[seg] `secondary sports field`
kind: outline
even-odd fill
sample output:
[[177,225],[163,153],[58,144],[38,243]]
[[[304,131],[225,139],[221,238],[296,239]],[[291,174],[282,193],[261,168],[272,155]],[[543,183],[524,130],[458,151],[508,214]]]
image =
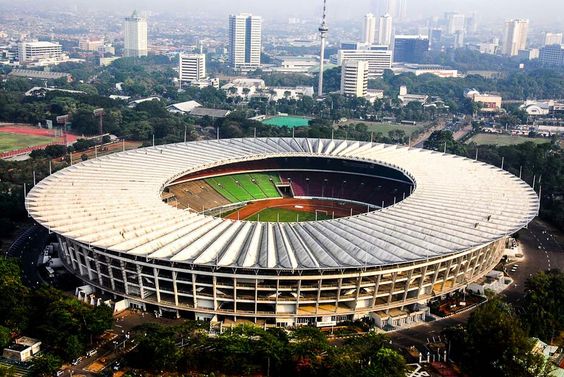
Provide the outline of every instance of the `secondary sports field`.
[[490,145],[505,146],[521,144],[527,142],[532,142],[536,144],[550,143],[549,139],[541,138],[531,138],[523,136],[517,136],[501,134],[494,134],[482,133],[474,136],[467,141],[467,144],[474,142],[478,145]]
[[[254,214],[245,220],[250,221],[273,222],[291,222],[314,221],[317,219],[315,213],[299,211],[300,210],[293,210],[282,208],[267,208],[258,213]],[[332,218],[323,212],[318,212],[317,220],[326,220]]]
[[414,132],[418,131],[423,130],[424,127],[418,125],[412,126],[414,125],[409,125],[394,123],[386,123],[364,122],[358,122],[367,124],[368,131],[376,133],[381,133],[385,136],[388,136],[389,132],[399,130],[404,131],[407,136],[411,136]]
[[5,132],[2,132],[0,127],[0,153],[15,150],[41,145],[46,145],[54,142],[56,139],[46,136],[29,135],[21,134],[17,134]]
[[299,117],[281,116],[277,116],[279,117],[274,117],[266,120],[261,123],[272,126],[281,127],[285,126],[290,128],[294,128],[299,127],[308,126],[310,119],[306,118]]

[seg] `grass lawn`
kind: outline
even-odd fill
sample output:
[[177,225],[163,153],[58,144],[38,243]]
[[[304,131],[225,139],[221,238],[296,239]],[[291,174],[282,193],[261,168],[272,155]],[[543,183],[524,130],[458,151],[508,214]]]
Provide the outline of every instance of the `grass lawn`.
[[[278,222],[315,221],[316,219],[315,213],[306,212],[287,209],[281,208],[267,208],[260,212],[249,217],[244,220],[250,221],[273,222]],[[318,215],[317,220],[326,220],[332,217],[320,212]]]
[[467,144],[473,142],[479,145],[490,145],[505,146],[521,144],[527,142],[532,142],[538,144],[549,143],[550,141],[544,138],[531,138],[523,136],[515,136],[503,134],[494,134],[482,133],[474,136],[466,142]]
[[379,131],[386,137],[390,131],[403,130],[407,136],[411,136],[415,132],[423,129],[424,127],[418,125],[414,126],[401,124],[391,123],[383,123],[367,122],[359,121],[352,124],[362,123],[366,124],[369,132],[374,132],[376,135]]
[[53,142],[57,139],[49,137],[30,135],[16,134],[4,132],[0,132],[0,153],[24,148],[39,145],[48,144]]
[[309,120],[311,119],[301,117],[281,116],[277,116],[279,117],[274,117],[266,120],[261,123],[272,126],[281,127],[286,126],[290,128],[293,128],[307,126],[309,125]]

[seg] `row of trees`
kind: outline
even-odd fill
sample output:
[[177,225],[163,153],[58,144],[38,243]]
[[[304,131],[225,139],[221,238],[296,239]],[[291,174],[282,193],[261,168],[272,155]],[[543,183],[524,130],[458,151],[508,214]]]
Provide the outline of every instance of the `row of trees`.
[[203,373],[224,373],[229,375],[312,376],[332,376],[401,377],[405,376],[405,359],[389,347],[389,341],[383,336],[372,333],[347,340],[337,347],[330,344],[325,334],[315,327],[300,327],[290,332],[277,328],[265,330],[254,326],[239,326],[226,330],[223,334],[213,337],[207,335],[208,324],[197,322],[189,322],[177,327],[166,327],[155,325],[146,325],[137,330],[138,346],[129,361],[133,367],[150,370],[186,373],[192,371]]

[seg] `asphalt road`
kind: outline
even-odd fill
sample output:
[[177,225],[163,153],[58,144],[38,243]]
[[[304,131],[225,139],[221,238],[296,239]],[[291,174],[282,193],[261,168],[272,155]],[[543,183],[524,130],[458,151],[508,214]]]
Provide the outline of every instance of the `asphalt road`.
[[[518,262],[518,268],[514,273],[510,272],[508,274],[515,282],[502,293],[508,301],[518,306],[523,297],[525,282],[531,275],[544,270],[557,268],[564,269],[564,235],[542,221],[535,219],[527,228],[520,231],[519,239],[524,257],[522,261]],[[428,338],[436,337],[445,329],[457,324],[465,323],[471,314],[471,310],[439,321],[424,323],[415,327],[390,333],[389,335],[395,345],[406,348],[413,345],[423,352]]]
[[39,255],[42,253],[48,240],[49,236],[47,229],[41,226],[34,224],[19,236],[13,243],[8,251],[9,256],[21,260],[22,270],[22,279],[23,283],[32,288],[38,288],[43,282],[43,281],[37,269],[37,263]]

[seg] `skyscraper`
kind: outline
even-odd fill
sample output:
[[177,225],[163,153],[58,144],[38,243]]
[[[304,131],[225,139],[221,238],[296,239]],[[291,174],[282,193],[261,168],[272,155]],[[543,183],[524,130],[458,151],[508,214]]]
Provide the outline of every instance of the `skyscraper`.
[[206,62],[206,58],[205,54],[182,54],[182,52],[179,56],[179,79],[181,84],[185,82],[192,82],[202,80],[206,78],[206,68],[205,66]]
[[124,30],[124,57],[138,57],[147,56],[148,52],[147,43],[147,22],[145,18],[138,15],[136,10],[133,14],[125,19]]
[[365,15],[364,26],[364,43],[369,44],[374,44],[374,43],[376,39],[376,18],[373,13],[369,13]]
[[392,32],[393,26],[393,22],[392,17],[388,14],[383,15],[385,16],[380,17],[379,27],[378,40],[378,44],[383,45],[390,46],[392,42],[393,33]]
[[407,7],[406,0],[388,0],[387,9],[387,13],[391,15],[393,19],[402,19],[406,17],[407,11]]
[[448,13],[446,19],[447,17],[448,24],[448,28],[447,30],[449,35],[455,35],[459,32],[464,32],[465,28],[465,16],[464,14],[456,13]]
[[347,60],[343,62],[341,76],[341,94],[346,96],[363,97],[367,95],[368,85],[368,62],[359,60]]
[[510,56],[514,56],[518,55],[519,50],[523,50],[526,49],[529,20],[521,19],[514,19],[506,22],[505,27],[504,37],[502,45],[502,50],[503,54]]
[[553,45],[556,44],[561,45],[563,40],[563,34],[561,33],[548,33],[548,31],[545,35],[545,46]]
[[394,43],[394,62],[421,63],[425,55],[429,49],[429,40],[427,36],[417,35],[396,35]]
[[229,19],[229,63],[231,67],[237,69],[256,68],[260,66],[261,62],[262,40],[262,18],[248,14],[241,14],[237,15],[231,15]]

